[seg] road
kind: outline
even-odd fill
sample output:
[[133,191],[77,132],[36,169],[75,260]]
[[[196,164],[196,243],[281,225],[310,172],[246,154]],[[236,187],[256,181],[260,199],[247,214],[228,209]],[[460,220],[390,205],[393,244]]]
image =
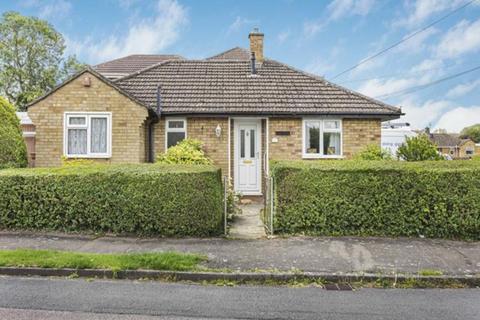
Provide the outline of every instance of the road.
[[164,319],[358,319],[433,319],[437,320],[470,319],[480,319],[480,289],[385,289],[360,289],[356,291],[329,291],[314,287],[301,288],[249,286],[223,287],[204,285],[166,283],[147,281],[64,279],[0,277],[0,319],[19,320],[19,319],[50,320],[62,319],[79,320],[139,319],[143,320]]

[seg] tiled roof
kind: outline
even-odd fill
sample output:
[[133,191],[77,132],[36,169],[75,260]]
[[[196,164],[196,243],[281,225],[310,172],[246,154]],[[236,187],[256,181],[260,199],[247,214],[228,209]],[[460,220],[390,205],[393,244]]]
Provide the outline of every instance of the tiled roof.
[[437,133],[431,133],[430,136],[430,140],[434,143],[439,147],[458,147],[470,140],[468,139],[462,139],[459,134]]
[[211,57],[207,58],[207,60],[238,60],[243,61],[250,60],[251,56],[251,53],[246,49],[238,47],[236,47],[231,49]]
[[125,57],[124,57],[99,64],[93,67],[96,71],[109,78],[119,78],[133,73],[156,64],[169,60],[173,60],[184,59],[178,55],[130,55]]
[[275,114],[279,115],[304,114],[323,114],[363,116],[376,116],[386,119],[398,118],[401,114],[401,110],[331,83],[319,77],[311,75],[275,61],[266,59],[257,69],[257,74],[252,76],[250,61],[211,59],[209,60],[170,60],[116,81],[116,85],[152,109],[156,106],[156,93],[158,84],[161,89],[162,112],[169,114],[188,114],[192,113],[215,114]]

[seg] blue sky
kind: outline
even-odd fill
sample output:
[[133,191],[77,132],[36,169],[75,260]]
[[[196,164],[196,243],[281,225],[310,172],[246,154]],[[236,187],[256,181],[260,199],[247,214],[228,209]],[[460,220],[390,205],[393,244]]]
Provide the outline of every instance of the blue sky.
[[[12,10],[46,19],[66,38],[67,54],[76,54],[81,61],[93,64],[132,53],[175,53],[190,58],[205,58],[235,46],[248,47],[248,32],[255,26],[265,33],[265,56],[331,79],[340,72],[466,3],[469,0],[334,0],[330,1],[286,0],[239,1],[227,0],[83,0],[21,0],[0,2],[0,12]],[[395,105],[402,106],[407,115],[404,120],[419,128],[430,125],[456,132],[465,126],[480,122],[480,70],[410,94],[389,95],[398,91],[425,84],[480,65],[480,0],[477,1],[438,24],[385,54],[338,78],[334,82]]]

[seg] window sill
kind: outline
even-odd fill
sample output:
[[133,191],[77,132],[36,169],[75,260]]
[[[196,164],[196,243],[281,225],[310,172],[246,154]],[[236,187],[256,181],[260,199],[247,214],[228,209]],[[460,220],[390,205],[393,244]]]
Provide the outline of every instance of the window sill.
[[111,158],[111,155],[63,155],[68,159],[80,159],[78,158],[85,159],[107,159]]
[[345,157],[346,156],[338,155],[317,155],[307,154],[303,154],[302,157],[304,159],[344,159]]

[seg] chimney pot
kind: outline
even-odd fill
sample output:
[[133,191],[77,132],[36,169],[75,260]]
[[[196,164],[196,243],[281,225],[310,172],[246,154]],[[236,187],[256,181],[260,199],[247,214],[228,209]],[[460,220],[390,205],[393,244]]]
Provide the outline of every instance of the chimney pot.
[[249,33],[250,47],[250,51],[254,53],[255,55],[255,59],[260,63],[262,63],[264,59],[263,50],[263,46],[264,34],[260,32],[259,33],[259,28],[254,28],[250,34]]

